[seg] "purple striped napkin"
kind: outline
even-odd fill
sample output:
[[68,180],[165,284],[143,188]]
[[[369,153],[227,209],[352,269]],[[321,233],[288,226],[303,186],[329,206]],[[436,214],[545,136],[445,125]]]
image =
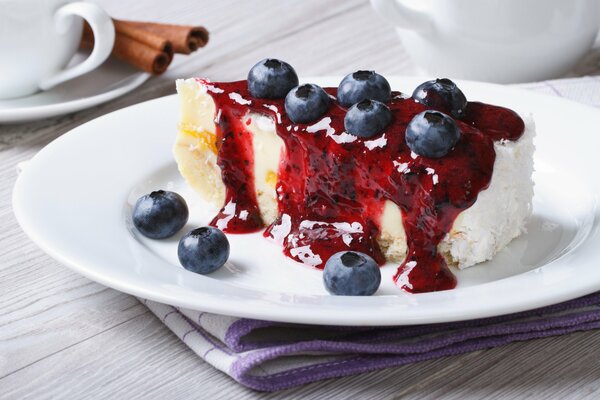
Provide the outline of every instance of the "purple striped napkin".
[[[140,300],[187,345],[204,360],[245,386],[262,391],[275,391],[323,379],[351,375],[446,356],[499,346],[507,343],[564,334],[572,332],[600,328],[600,292],[588,296],[540,309],[505,316],[451,323],[398,327],[337,327],[296,325],[237,318],[183,309],[146,300]],[[595,106],[600,106],[600,77],[587,77],[543,82],[521,85],[528,89],[568,98]]]
[[535,310],[504,316],[460,322],[399,327],[350,328],[346,327],[306,326],[236,318],[183,309],[145,300],[140,300],[188,346],[207,362],[247,387],[262,391],[276,391],[319,380],[356,374],[446,356],[454,355],[498,346],[513,342],[564,334],[579,331],[600,328],[600,292],[582,298]]

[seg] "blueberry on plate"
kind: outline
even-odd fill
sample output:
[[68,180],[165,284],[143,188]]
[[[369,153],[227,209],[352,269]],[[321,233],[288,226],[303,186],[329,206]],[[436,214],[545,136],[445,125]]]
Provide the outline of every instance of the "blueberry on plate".
[[416,115],[407,126],[405,136],[408,147],[415,153],[422,156],[430,158],[439,158],[445,156],[454,146],[460,138],[460,131],[452,118],[447,115],[437,111],[425,111]]
[[295,123],[307,123],[315,120],[324,114],[327,110],[331,101],[328,95],[320,86],[313,84],[304,84],[290,90],[285,99],[285,110],[289,118]]
[[391,98],[391,87],[387,80],[382,76],[372,71],[357,71],[344,77],[338,87],[337,97],[339,104],[347,108],[366,99],[376,100],[385,103],[389,102]]
[[333,254],[326,263],[324,270],[323,276],[325,288],[330,294],[348,296],[368,296],[374,294],[377,290],[381,281],[381,274],[379,268],[375,260],[366,254],[352,251],[344,251]]
[[346,132],[352,135],[365,138],[371,137],[383,131],[390,123],[392,119],[392,114],[389,108],[384,104],[378,101],[366,99],[352,106],[347,112],[344,119],[344,124]]
[[445,78],[443,79],[438,79],[425,82],[418,86],[414,91],[412,96],[415,101],[440,111],[446,112],[457,118],[463,117],[467,106],[467,100],[462,91],[458,88],[454,82]]
[[279,98],[284,98],[291,89],[298,85],[299,81],[295,70],[287,63],[283,61],[275,59],[263,59],[252,67],[248,74],[247,80],[250,93],[253,97],[260,98],[274,99]]
[[208,274],[218,269],[223,266],[229,257],[230,247],[228,240],[224,233],[218,229],[213,227],[201,227],[191,231],[180,239],[178,247],[178,257],[181,264],[184,268],[190,271],[201,274]]
[[150,193],[139,198],[134,206],[132,218],[134,226],[145,236],[154,239],[161,239],[171,237],[183,227],[188,222],[189,213],[187,205],[185,201],[179,194],[168,191],[158,190]]

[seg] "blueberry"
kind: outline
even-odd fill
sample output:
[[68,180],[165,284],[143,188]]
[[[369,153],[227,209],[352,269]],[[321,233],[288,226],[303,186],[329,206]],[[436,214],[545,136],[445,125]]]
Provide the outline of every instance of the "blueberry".
[[327,110],[331,101],[328,95],[320,86],[313,84],[306,84],[293,88],[287,95],[285,99],[285,110],[290,119],[295,123],[307,123],[315,120],[324,114]]
[[433,108],[451,114],[454,118],[459,118],[463,117],[467,106],[467,101],[465,96],[462,91],[458,88],[454,82],[445,78],[425,82],[418,86],[414,91],[412,96],[415,101]]
[[381,282],[381,275],[378,264],[369,256],[363,253],[351,251],[343,251],[333,254],[326,263],[323,276],[325,288],[330,293],[334,295],[359,296],[369,296],[376,292]]
[[143,196],[138,199],[133,209],[133,225],[145,236],[154,239],[161,239],[171,237],[183,227],[187,222],[189,215],[188,207],[185,201],[179,194],[168,191],[159,190]]
[[252,67],[248,74],[247,80],[250,93],[253,97],[260,98],[274,99],[279,98],[284,98],[291,89],[298,85],[299,81],[295,70],[287,63],[283,61],[275,59],[263,59]]
[[460,132],[455,122],[447,115],[437,111],[425,111],[416,115],[407,126],[405,136],[408,147],[415,153],[422,156],[432,158],[439,158],[445,156],[454,146],[460,138]]
[[223,266],[229,257],[230,247],[227,238],[223,232],[216,228],[210,227],[200,227],[183,236],[179,242],[178,249],[178,257],[181,264],[184,268],[190,271],[201,274],[208,274],[218,269]]
[[344,119],[344,124],[346,132],[355,136],[366,138],[376,135],[385,129],[390,123],[392,118],[392,114],[389,108],[384,104],[378,101],[366,99],[361,101],[350,108],[347,112]]
[[349,107],[363,100],[367,99],[376,100],[385,103],[389,102],[391,98],[391,90],[390,85],[384,77],[372,71],[358,71],[344,77],[338,87],[337,98],[339,103],[345,107]]

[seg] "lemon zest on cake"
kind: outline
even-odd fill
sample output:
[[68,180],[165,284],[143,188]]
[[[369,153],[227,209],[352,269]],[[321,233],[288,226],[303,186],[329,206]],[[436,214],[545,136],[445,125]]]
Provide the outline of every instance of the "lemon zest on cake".
[[265,179],[266,183],[274,187],[276,186],[277,180],[277,175],[274,171],[270,170],[269,170],[266,175]]
[[198,144],[204,149],[208,149],[212,151],[216,156],[217,152],[216,141],[216,136],[210,132],[206,131],[199,131],[191,129],[187,129],[180,126],[180,131],[185,134],[193,137],[198,139]]

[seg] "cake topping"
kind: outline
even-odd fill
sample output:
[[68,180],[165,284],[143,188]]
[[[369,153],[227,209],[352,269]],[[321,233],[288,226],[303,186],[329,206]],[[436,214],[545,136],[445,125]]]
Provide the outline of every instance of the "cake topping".
[[284,98],[293,87],[297,86],[299,82],[298,77],[294,69],[287,63],[283,61],[275,59],[263,59],[250,69],[247,80],[248,84],[248,89],[251,95],[256,98],[275,99]]
[[414,100],[422,104],[443,112],[448,113],[455,118],[460,118],[464,117],[467,107],[467,100],[462,91],[458,88],[454,82],[445,78],[443,79],[438,79],[425,82],[418,86],[414,91],[412,96]]
[[[213,84],[224,90],[224,94],[210,92],[222,117],[217,129],[218,161],[226,191],[225,205],[232,201],[237,204],[234,218],[228,221],[226,232],[247,232],[262,227],[254,186],[252,135],[243,121],[250,112],[269,115],[275,122],[276,133],[285,143],[279,164],[276,189],[279,215],[263,234],[283,241],[284,253],[296,260],[320,269],[336,253],[343,251],[366,254],[379,264],[386,261],[378,244],[380,220],[386,203],[392,201],[400,210],[408,248],[406,259],[395,276],[396,283],[406,291],[423,292],[451,289],[457,282],[436,247],[450,231],[457,215],[475,203],[479,193],[487,187],[491,180],[495,158],[494,140],[517,140],[523,133],[524,123],[516,113],[505,108],[474,102],[459,105],[461,92],[449,80],[439,80],[426,83],[423,93],[415,89],[415,101],[394,91],[385,107],[389,110],[392,122],[378,131],[381,136],[368,138],[347,134],[344,125],[349,111],[330,97],[339,99],[337,88],[323,89],[316,85],[302,85],[291,90],[284,99],[263,100],[250,95],[247,81]],[[226,94],[235,92],[252,101],[252,105],[241,105]],[[454,109],[453,118],[429,108]],[[216,226],[218,220],[229,216],[223,210],[210,225]],[[362,229],[341,229],[348,224]],[[238,209],[247,212],[241,220]],[[371,100],[364,105],[381,104]],[[435,103],[432,99],[445,99]],[[310,224],[303,221],[319,221]]]
[[331,100],[327,94],[320,86],[313,84],[304,84],[294,88],[287,94],[285,101],[285,111],[293,123],[308,123],[316,120],[324,114],[329,107]]
[[276,123],[280,124],[282,120],[281,119],[281,113],[280,115],[278,108],[276,107],[278,106],[265,104],[264,107],[269,109],[275,113],[276,119]]
[[435,111],[424,111],[413,117],[406,129],[406,142],[409,148],[415,153],[424,157],[437,158],[445,156],[455,145],[460,137],[460,132],[454,121],[448,115]]
[[250,105],[252,102],[250,100],[244,99],[240,94],[234,92],[230,93],[229,94],[230,99],[231,99],[235,101],[239,104],[244,105]]
[[369,138],[382,132],[390,123],[392,119],[392,115],[390,109],[384,104],[378,101],[366,99],[352,106],[347,112],[344,118],[344,124],[346,132],[358,137]]
[[382,76],[372,71],[358,71],[344,77],[339,85],[337,93],[337,99],[340,105],[347,108],[364,100],[376,100],[385,103],[389,103],[391,96],[391,89],[387,80]]
[[381,137],[369,141],[365,141],[364,144],[367,149],[372,150],[376,148],[383,148],[387,143],[387,139],[384,133]]

